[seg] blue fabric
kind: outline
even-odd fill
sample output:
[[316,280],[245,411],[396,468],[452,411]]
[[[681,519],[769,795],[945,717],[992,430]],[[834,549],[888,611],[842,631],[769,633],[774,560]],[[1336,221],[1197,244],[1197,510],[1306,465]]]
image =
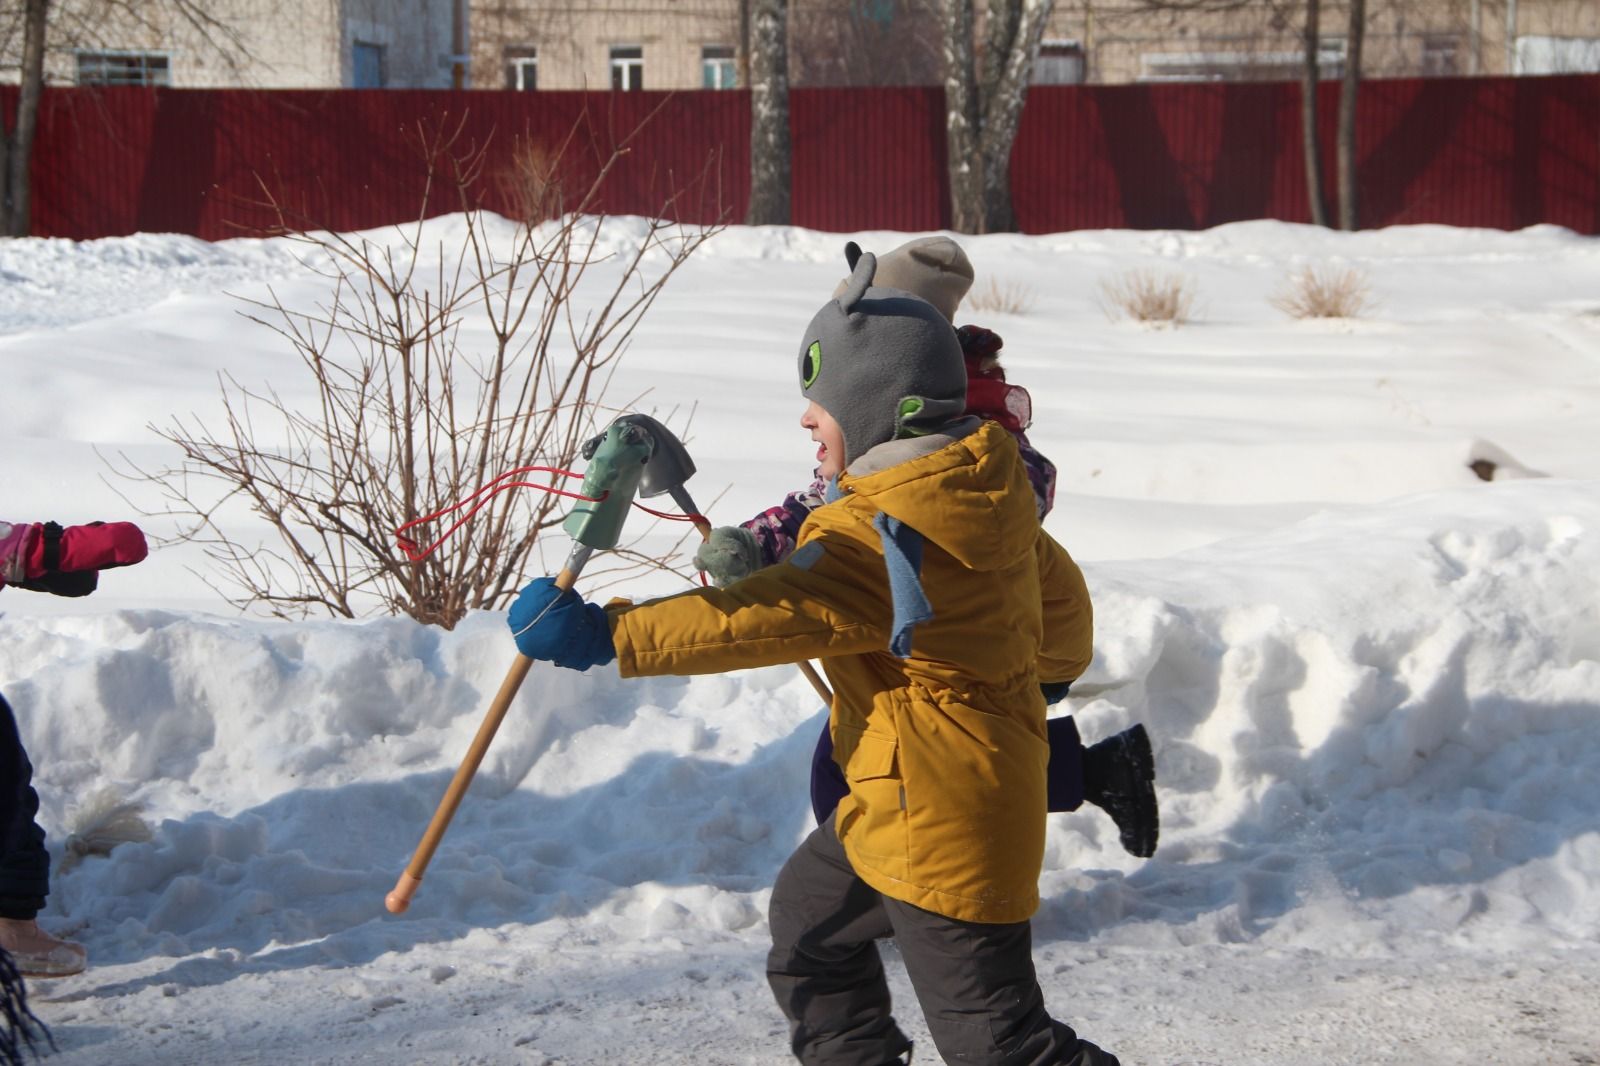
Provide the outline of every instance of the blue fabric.
[[1046,725],[1049,750],[1047,772],[1047,812],[1070,812],[1079,808],[1085,797],[1083,770],[1084,747],[1072,716],[1047,719]]
[[817,824],[821,825],[832,815],[838,803],[850,790],[842,770],[834,758],[834,751],[829,720],[825,720],[812,756],[810,798]]
[[558,589],[553,578],[545,577],[531,582],[521,592],[508,613],[508,622],[520,652],[532,659],[551,662],[558,666],[581,671],[614,661],[615,653],[608,620],[600,607],[586,602],[575,593]]
[[48,894],[49,856],[45,846],[45,833],[36,820],[39,804],[38,796],[31,785],[32,768],[22,744],[10,707],[0,697],[0,917],[21,920],[32,919],[44,905],[44,897]]
[[891,591],[893,610],[889,650],[902,659],[910,654],[914,625],[933,619],[933,611],[920,582],[920,572],[924,540],[919,532],[887,514],[879,513],[873,523],[880,535]]

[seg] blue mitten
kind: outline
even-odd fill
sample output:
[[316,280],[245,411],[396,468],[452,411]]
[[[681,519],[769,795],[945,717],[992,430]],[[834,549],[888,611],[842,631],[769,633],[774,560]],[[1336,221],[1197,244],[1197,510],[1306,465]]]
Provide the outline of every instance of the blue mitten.
[[586,602],[575,593],[558,589],[553,578],[546,577],[534,580],[522,590],[509,612],[508,622],[520,652],[532,659],[553,662],[556,666],[582,671],[614,661],[615,653],[608,620],[601,607]]

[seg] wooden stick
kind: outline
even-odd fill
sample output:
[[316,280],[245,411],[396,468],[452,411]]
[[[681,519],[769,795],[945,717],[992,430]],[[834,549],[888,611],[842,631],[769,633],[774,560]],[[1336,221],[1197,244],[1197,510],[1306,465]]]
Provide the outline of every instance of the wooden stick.
[[[397,915],[406,911],[440,842],[467,791],[486,752],[534,660],[519,653],[509,670],[470,747],[438,806],[408,865],[385,900],[386,910]],[[561,592],[570,591],[578,575],[573,569],[563,569],[554,582]]]
[[802,660],[797,664],[802,672],[817,694],[831,711],[832,703],[832,694],[826,683],[809,660]]

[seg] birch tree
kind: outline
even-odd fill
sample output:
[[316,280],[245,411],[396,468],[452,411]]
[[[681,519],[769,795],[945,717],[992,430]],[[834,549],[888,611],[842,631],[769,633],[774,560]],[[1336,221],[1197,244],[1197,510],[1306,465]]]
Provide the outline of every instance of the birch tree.
[[977,233],[1015,230],[1009,178],[1010,155],[1018,129],[1032,68],[1055,0],[986,0],[982,30],[982,54],[978,54],[974,0],[942,0],[948,160],[952,226],[959,232]]
[[1304,163],[1306,174],[1308,202],[1313,223],[1319,226],[1327,226],[1328,221],[1322,181],[1322,158],[1318,133],[1318,87],[1320,80],[1319,58],[1320,46],[1320,0],[1305,0],[1304,51],[1304,64],[1301,83],[1301,104]]
[[1340,101],[1337,151],[1339,207],[1339,227],[1350,232],[1359,226],[1358,197],[1357,125],[1356,118],[1358,91],[1361,78],[1363,46],[1366,26],[1366,0],[1349,0],[1346,57]]
[[44,56],[49,0],[25,0],[22,12],[22,54],[19,93],[10,125],[0,125],[0,235],[19,237],[28,235],[31,224],[31,185],[29,171],[43,82]]
[[791,145],[789,119],[787,0],[751,0],[750,33],[751,143],[750,196],[746,222],[751,225],[788,225],[791,219]]

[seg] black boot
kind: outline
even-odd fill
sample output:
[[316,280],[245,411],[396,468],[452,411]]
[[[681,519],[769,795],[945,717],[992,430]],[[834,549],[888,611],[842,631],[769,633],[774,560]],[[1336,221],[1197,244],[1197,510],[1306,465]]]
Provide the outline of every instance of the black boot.
[[1154,786],[1154,761],[1148,735],[1141,723],[1107,738],[1086,749],[1083,762],[1085,798],[1106,811],[1117,825],[1124,848],[1136,857],[1149,858],[1156,849],[1159,832],[1159,818]]
[[1079,1050],[1071,1058],[1065,1061],[1065,1066],[1120,1066],[1120,1060],[1110,1053],[1087,1041],[1080,1041]]

